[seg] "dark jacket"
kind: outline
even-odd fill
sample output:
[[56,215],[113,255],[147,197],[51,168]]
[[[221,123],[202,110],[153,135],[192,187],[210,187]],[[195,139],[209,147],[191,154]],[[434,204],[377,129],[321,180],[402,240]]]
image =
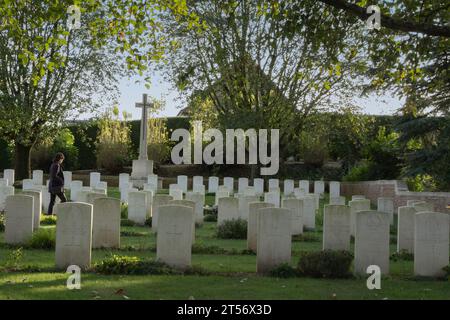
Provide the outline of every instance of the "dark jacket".
[[49,187],[48,191],[51,193],[55,194],[60,193],[64,191],[64,176],[63,171],[60,164],[57,162],[53,162],[50,168],[50,174]]

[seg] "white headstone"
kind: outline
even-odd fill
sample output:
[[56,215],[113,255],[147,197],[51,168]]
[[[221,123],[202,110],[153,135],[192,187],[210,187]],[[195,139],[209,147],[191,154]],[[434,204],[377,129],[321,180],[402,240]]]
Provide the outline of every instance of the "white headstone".
[[414,267],[414,274],[418,276],[441,277],[446,274],[443,268],[449,265],[449,237],[450,215],[442,213],[422,211],[416,214],[415,219]]
[[210,176],[208,180],[208,192],[211,193],[215,193],[217,191],[219,183],[219,178],[214,176]]
[[304,229],[309,230],[314,230],[315,228],[316,205],[316,203],[315,198],[308,196],[306,196],[302,198],[303,202],[303,221]]
[[299,183],[299,189],[305,193],[308,194],[309,192],[309,181],[307,180],[300,180]]
[[234,178],[230,177],[225,177],[223,181],[223,185],[227,187],[230,193],[233,193],[234,189]]
[[32,179],[23,179],[22,184],[22,190],[31,190],[35,188],[35,187],[34,183]]
[[269,208],[274,207],[273,204],[262,202],[252,202],[250,203],[249,204],[249,216],[247,226],[247,248],[255,252],[257,251],[257,218],[259,211],[257,210],[264,208]]
[[0,178],[0,187],[4,186],[2,187],[8,186],[8,180],[3,178]]
[[186,206],[172,205],[159,207],[159,217],[157,239],[157,259],[175,268],[186,268],[191,265],[192,235],[191,226],[191,222],[194,218],[194,214],[192,208]]
[[412,206],[416,203],[424,202],[421,200],[407,200],[407,206]]
[[284,180],[284,185],[283,192],[285,196],[286,196],[290,195],[294,193],[294,180],[288,179],[286,180]]
[[267,208],[263,209],[259,209],[257,217],[257,273],[264,273],[268,272],[278,265],[291,262],[291,212],[289,209],[277,208]]
[[256,191],[255,187],[251,186],[247,187],[244,191],[244,195],[251,196],[256,196]]
[[350,207],[345,205],[325,205],[324,208],[323,233],[323,250],[350,250]]
[[63,172],[64,176],[64,188],[66,189],[70,189],[72,181],[73,173],[70,171],[65,171]]
[[433,212],[434,210],[434,206],[432,203],[428,203],[424,201],[420,202],[417,202],[413,203],[413,206],[416,210],[416,212]]
[[367,266],[374,265],[379,267],[382,274],[389,274],[389,251],[390,229],[389,214],[382,212],[372,211],[357,211],[355,214],[356,229],[355,230],[355,241],[354,270],[356,274],[366,275]]
[[362,200],[366,199],[364,195],[352,195],[352,201],[357,200]]
[[185,193],[187,192],[188,188],[188,177],[185,175],[181,175],[177,177],[177,184],[181,190]]
[[218,225],[220,225],[223,221],[228,220],[238,219],[239,217],[239,200],[238,198],[230,197],[223,197],[218,200]]
[[229,191],[228,190],[228,189],[224,191],[220,190],[218,190],[215,195],[215,204],[217,207],[219,199],[225,197],[229,197],[230,195]]
[[[107,196],[103,193],[95,192],[88,192],[86,196],[86,203],[88,203],[94,205],[94,201],[97,199],[101,198],[105,198]],[[95,213],[95,207],[94,209],[94,215]]]
[[199,185],[204,185],[203,178],[203,176],[194,176],[193,179],[193,188],[194,190],[194,186]]
[[5,203],[5,243],[10,244],[21,244],[26,242],[32,236],[34,221],[34,201],[33,196],[25,195],[13,195],[7,197]]
[[238,193],[244,193],[244,191],[248,186],[248,178],[243,178],[243,177],[238,179]]
[[279,185],[279,179],[269,179],[268,184],[268,186],[269,190],[273,188],[277,188],[281,187]]
[[120,174],[119,175],[119,190],[120,190],[125,187],[125,186],[130,184],[130,175],[127,173],[122,173]]
[[78,194],[82,189],[83,185],[82,181],[79,181],[75,180],[71,182],[70,186],[71,194],[70,192],[70,197],[72,201],[76,201],[77,197],[78,199]]
[[291,210],[292,216],[291,227],[291,231],[292,235],[296,235],[303,234],[303,200],[292,198],[294,199],[284,199],[282,202],[282,207]]
[[244,196],[238,198],[239,204],[239,217],[244,220],[248,221],[249,209],[249,203],[253,202],[257,202],[259,201],[259,197],[255,196],[248,196],[244,195]]
[[14,169],[5,169],[4,171],[3,178],[7,179],[8,180],[8,184],[9,186],[13,186],[15,182],[15,173]]
[[177,185],[179,184],[170,184],[169,187],[169,195],[173,197],[173,200],[182,200],[183,198],[183,192],[180,186]]
[[190,200],[173,200],[169,202],[168,205],[180,206],[184,206],[192,208],[194,214],[193,218],[191,222],[192,238],[192,243],[195,243],[195,238],[196,224],[195,209],[196,205],[195,202],[194,202]]
[[58,204],[58,216],[56,228],[56,252],[55,256],[57,268],[64,269],[71,265],[76,265],[83,269],[89,268],[91,263],[92,239],[93,209],[93,205],[85,203],[67,202]]
[[97,186],[97,185],[101,180],[101,174],[97,172],[91,172],[90,175],[90,187],[93,188]]
[[120,232],[121,210],[121,204],[119,199],[109,198],[98,198],[94,200],[93,207],[93,224],[92,247],[95,248],[120,248]]
[[158,223],[158,219],[159,207],[165,205],[169,204],[170,200],[171,201],[175,199],[171,196],[169,195],[163,195],[157,194],[153,196],[152,211],[152,229],[153,231],[157,231]]
[[15,191],[14,187],[10,186],[0,186],[0,211],[3,211],[5,208],[5,202],[7,197],[10,196],[14,195]]
[[103,181],[99,182],[94,188],[96,189],[100,189],[107,190],[108,188],[108,183]]
[[33,226],[33,231],[35,231],[39,229],[40,225],[40,219],[42,207],[42,195],[41,191],[37,190],[25,190],[27,191],[22,191],[22,194],[25,195],[32,196],[34,200],[34,204],[33,215],[34,219]]
[[147,218],[147,193],[138,191],[130,192],[128,196],[129,197],[128,208],[128,219],[139,225],[144,225]]
[[43,182],[44,180],[43,178],[44,174],[42,170],[35,170],[32,172],[32,176],[33,184],[39,186],[40,186],[44,184]]
[[331,181],[329,184],[329,189],[330,198],[335,198],[340,197],[340,182],[335,181]]
[[324,194],[325,188],[325,186],[324,181],[314,181],[314,194],[316,194],[320,196]]
[[206,191],[205,186],[203,185],[195,184],[197,185],[193,185],[193,192],[200,193],[204,195],[205,195]]
[[260,178],[255,178],[253,181],[253,185],[255,189],[256,193],[256,194],[261,195],[265,194],[264,193],[264,180]]
[[398,208],[398,221],[397,244],[397,252],[400,252],[401,250],[405,250],[410,253],[414,253],[414,240],[415,220],[416,210],[412,207],[407,206],[403,206]]
[[365,211],[370,210],[370,200],[366,199],[358,199],[360,200],[355,200],[349,201],[348,205],[350,206],[351,210],[351,233],[354,237],[355,234],[356,222],[356,212],[361,211]]
[[156,193],[158,188],[157,187],[156,185],[147,183],[144,183],[143,186],[143,190],[146,191],[151,191],[155,193]]
[[195,211],[194,209],[195,221],[196,223],[201,224],[203,223],[204,215],[204,210],[205,198],[204,194],[200,193],[192,192],[188,192],[186,195],[186,200],[189,200],[195,203]]
[[394,225],[394,202],[393,198],[392,198],[381,197],[377,199],[377,210],[380,212],[385,212],[389,214],[390,224],[393,225]]
[[346,198],[342,196],[338,196],[340,197],[330,197],[329,202],[330,205],[346,205]]
[[264,202],[271,203],[276,207],[279,208],[280,206],[280,194],[277,192],[266,192],[264,195]]
[[294,196],[299,199],[303,198],[306,194],[304,190],[305,189],[295,188],[294,189]]
[[148,178],[148,184],[151,185],[155,186],[155,191],[159,189],[158,180],[158,175],[149,175]]

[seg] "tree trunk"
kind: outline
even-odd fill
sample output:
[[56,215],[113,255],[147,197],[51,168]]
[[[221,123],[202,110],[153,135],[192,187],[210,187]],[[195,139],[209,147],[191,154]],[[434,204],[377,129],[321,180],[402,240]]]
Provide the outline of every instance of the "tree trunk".
[[32,147],[27,145],[23,145],[19,143],[15,143],[15,174],[16,180],[30,179],[31,169],[31,164],[30,157],[31,149]]

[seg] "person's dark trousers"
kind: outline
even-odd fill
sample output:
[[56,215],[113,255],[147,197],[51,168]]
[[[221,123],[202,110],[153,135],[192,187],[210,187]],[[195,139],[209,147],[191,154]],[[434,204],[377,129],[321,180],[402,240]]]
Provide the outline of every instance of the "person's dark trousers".
[[67,202],[67,200],[63,192],[59,192],[61,193],[51,193],[50,200],[50,202],[47,215],[52,215],[53,213],[53,208],[55,203],[56,197],[57,195],[59,199],[60,199],[62,203]]

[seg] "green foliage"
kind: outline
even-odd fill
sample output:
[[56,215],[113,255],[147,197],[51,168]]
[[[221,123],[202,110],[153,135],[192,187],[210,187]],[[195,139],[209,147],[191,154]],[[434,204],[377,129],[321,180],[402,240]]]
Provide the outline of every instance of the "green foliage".
[[444,272],[446,272],[446,276],[450,281],[450,263],[449,265],[443,268]]
[[206,214],[204,217],[204,221],[207,222],[217,222],[217,215],[215,214]]
[[321,240],[320,236],[315,233],[311,232],[305,232],[302,234],[298,235],[294,235],[292,238],[293,241],[306,242],[320,242]]
[[408,250],[403,249],[399,251],[401,252],[396,252],[392,254],[391,253],[390,259],[394,261],[402,260],[407,261],[414,261],[414,254],[407,251]]
[[409,191],[422,192],[428,191],[429,192],[438,191],[437,183],[435,181],[433,177],[427,174],[419,174],[415,176],[407,178],[406,180],[408,188]]
[[244,220],[239,218],[239,219],[226,220],[221,223],[218,227],[217,232],[217,237],[223,239],[246,239],[247,235],[247,222]]
[[5,264],[6,269],[13,271],[18,269],[20,268],[20,264],[23,258],[23,248],[20,247],[15,250],[11,251],[9,254]]
[[13,148],[9,142],[3,139],[0,139],[0,170],[2,170],[7,169],[12,167],[13,149]]
[[328,151],[326,142],[326,138],[324,136],[320,136],[318,132],[302,132],[300,136],[300,141],[299,154],[301,159],[303,159],[304,163],[311,166],[320,167],[324,164],[327,159],[328,155]]
[[0,232],[4,232],[5,228],[5,215],[3,211],[0,211]]
[[125,230],[120,232],[121,237],[143,237],[147,235],[146,233],[127,230]]
[[130,153],[131,144],[130,137],[130,127],[126,121],[128,116],[125,112],[124,115],[124,121],[121,121],[117,107],[105,111],[99,121],[99,131],[96,144],[97,160],[97,166],[112,174],[122,173],[125,166],[129,165],[131,160]]
[[127,219],[128,217],[128,205],[124,203],[121,203],[121,219]]
[[361,181],[366,181],[370,180],[370,165],[367,161],[363,161],[357,165],[353,166],[347,174],[343,177],[343,181],[350,181],[354,182]]
[[135,226],[135,223],[132,221],[128,219],[123,219],[122,217],[121,222],[121,226],[128,226],[130,227]]
[[148,217],[148,219],[147,217],[144,224],[147,226],[151,227],[152,225],[152,217]]
[[305,252],[301,254],[298,267],[300,274],[317,278],[346,278],[351,276],[350,268],[353,260],[353,257],[351,253],[347,251],[342,251],[325,250],[317,252]]
[[270,270],[269,274],[271,277],[284,278],[291,278],[296,277],[299,275],[298,270],[293,267],[289,264],[288,263],[284,263],[279,265],[271,270]]
[[110,275],[114,274],[127,275],[165,275],[176,274],[177,272],[164,263],[158,261],[150,260],[143,260],[137,257],[121,256],[115,255],[111,255],[100,262],[95,264],[93,268],[94,272],[101,274]]
[[54,215],[43,215],[42,217],[41,215],[40,225],[56,225],[57,219],[58,218]]
[[61,128],[55,137],[49,137],[33,147],[31,151],[31,165],[33,169],[41,169],[45,171],[48,171],[54,156],[57,152],[62,152],[65,156],[65,158],[63,166],[65,170],[74,170],[78,168],[78,148],[74,145],[75,141],[75,138],[71,131],[67,128]]
[[31,238],[27,243],[26,247],[28,248],[37,249],[53,249],[55,248],[56,238],[56,230],[53,228],[42,228],[34,232]]

